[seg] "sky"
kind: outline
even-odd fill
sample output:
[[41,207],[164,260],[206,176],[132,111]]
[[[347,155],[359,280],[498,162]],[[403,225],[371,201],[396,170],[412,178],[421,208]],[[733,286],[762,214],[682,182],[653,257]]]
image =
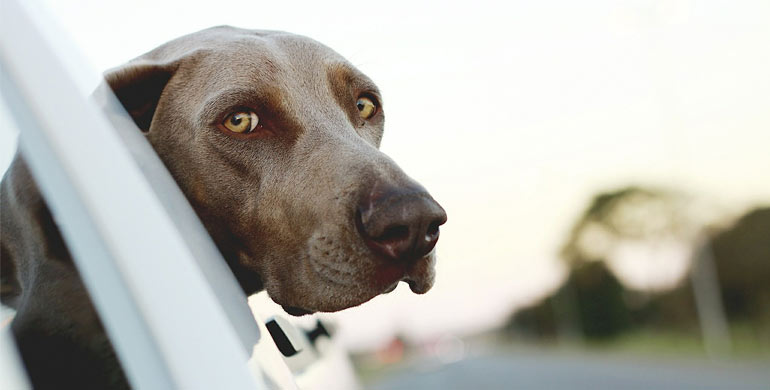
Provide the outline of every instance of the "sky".
[[[362,306],[331,315],[338,323],[342,340],[354,350],[378,346],[397,333],[423,342],[449,334],[467,334],[499,326],[515,307],[531,302],[556,287],[565,274],[557,253],[571,227],[596,193],[634,184],[680,189],[732,214],[770,201],[770,71],[770,2],[763,0],[672,0],[496,1],[280,2],[219,0],[215,2],[163,1],[43,0],[41,4],[55,17],[94,69],[103,72],[178,36],[215,25],[284,30],[310,36],[339,52],[380,85],[388,111],[382,150],[395,159],[408,174],[422,183],[447,210],[450,221],[443,227],[438,247],[437,284],[427,295],[412,295],[405,285]],[[668,280],[665,272],[681,272],[681,266],[654,263],[626,267],[625,278]],[[11,160],[16,137],[8,125],[0,128],[0,170]]]

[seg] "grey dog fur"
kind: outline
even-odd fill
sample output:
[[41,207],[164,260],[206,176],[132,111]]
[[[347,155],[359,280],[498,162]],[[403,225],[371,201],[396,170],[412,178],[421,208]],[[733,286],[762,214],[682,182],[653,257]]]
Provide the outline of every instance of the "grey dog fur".
[[[392,160],[378,150],[383,133],[384,115],[380,93],[374,83],[334,51],[311,39],[283,32],[248,30],[222,26],[201,31],[171,41],[104,75],[108,82],[183,191],[247,294],[265,289],[276,303],[307,312],[335,311],[358,305],[384,292],[398,280],[408,281],[413,291],[422,294],[431,288],[434,278],[435,251],[394,271],[386,261],[373,255],[361,239],[353,222],[356,204],[374,185],[418,189],[416,196],[431,198],[420,186],[407,176]],[[2,301],[18,310],[11,326],[33,382],[37,388],[120,388],[129,387],[59,231],[21,156],[17,154],[0,187],[2,242]],[[229,112],[241,108],[259,110],[269,131],[265,135],[249,137],[228,134],[217,126]],[[376,116],[362,120],[355,106],[357,97],[363,94],[379,102]],[[382,277],[384,267],[395,277]]]

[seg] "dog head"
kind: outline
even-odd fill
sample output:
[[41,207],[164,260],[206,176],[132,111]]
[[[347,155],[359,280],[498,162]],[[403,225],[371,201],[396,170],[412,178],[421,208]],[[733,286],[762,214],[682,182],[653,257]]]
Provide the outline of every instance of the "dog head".
[[270,297],[293,314],[339,310],[362,303],[406,280],[415,293],[427,292],[434,282],[434,249],[446,214],[430,195],[378,149],[383,132],[384,114],[382,99],[375,84],[334,51],[310,39],[282,32],[216,27],[176,39],[106,74],[106,79],[190,201],[247,294],[266,288]]

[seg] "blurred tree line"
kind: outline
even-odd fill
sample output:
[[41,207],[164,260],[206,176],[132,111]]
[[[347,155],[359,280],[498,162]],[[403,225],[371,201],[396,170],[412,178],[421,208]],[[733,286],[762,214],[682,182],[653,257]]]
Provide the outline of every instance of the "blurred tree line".
[[[688,212],[688,200],[671,192],[635,187],[597,195],[574,226],[561,254],[568,267],[568,276],[561,287],[538,303],[515,312],[505,327],[508,333],[542,340],[564,338],[595,340],[609,340],[624,333],[637,330],[672,331],[700,334],[707,345],[710,337],[722,345],[720,352],[729,352],[730,330],[736,324],[748,329],[751,338],[766,346],[770,346],[770,207],[755,208],[737,219],[730,227],[715,228]],[[626,255],[617,248],[630,242],[639,247],[658,245],[662,241],[686,247],[687,251],[673,251],[690,263],[688,273],[675,285],[663,290],[630,288],[619,279],[609,266],[614,257]],[[657,252],[647,251],[635,261],[644,260],[644,255],[655,256]]]

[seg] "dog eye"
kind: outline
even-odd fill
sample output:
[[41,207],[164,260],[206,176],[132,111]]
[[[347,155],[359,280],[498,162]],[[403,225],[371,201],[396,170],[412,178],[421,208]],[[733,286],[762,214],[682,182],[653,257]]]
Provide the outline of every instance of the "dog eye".
[[237,133],[250,133],[259,125],[259,117],[252,111],[238,111],[227,116],[222,124],[227,130]]
[[372,100],[366,97],[361,97],[357,100],[356,104],[359,111],[360,117],[364,119],[368,119],[372,117],[376,112],[377,107]]

